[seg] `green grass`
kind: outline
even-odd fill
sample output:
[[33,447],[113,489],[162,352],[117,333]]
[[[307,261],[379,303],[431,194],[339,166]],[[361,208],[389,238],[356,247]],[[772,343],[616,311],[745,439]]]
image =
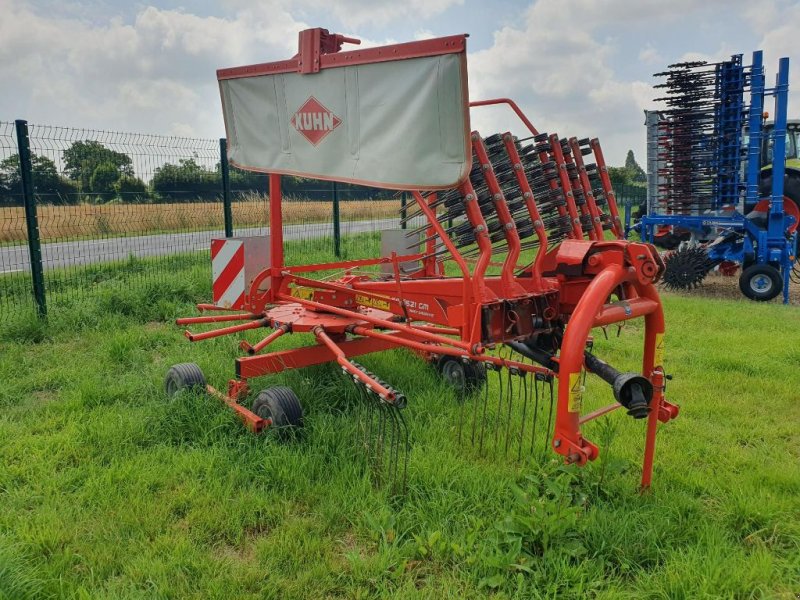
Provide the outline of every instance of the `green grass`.
[[[454,395],[420,359],[402,350],[362,358],[361,363],[410,396],[406,413],[412,437],[407,494],[397,499],[372,484],[358,445],[352,387],[328,366],[253,381],[255,388],[281,382],[295,388],[305,404],[307,431],[294,442],[250,435],[219,402],[201,395],[165,398],[161,381],[171,363],[199,362],[211,383],[221,388],[232,374],[237,340],[229,337],[190,345],[168,320],[192,313],[191,301],[206,300],[208,265],[190,262],[176,266],[170,285],[132,285],[136,272],[98,280],[89,300],[60,295],[46,327],[22,316],[0,325],[0,598],[324,598],[425,597],[796,598],[800,591],[800,450],[798,382],[800,314],[795,307],[667,296],[669,399],[681,405],[681,417],[660,429],[653,492],[637,494],[644,426],[619,412],[586,428],[587,436],[603,445],[603,459],[583,469],[565,469],[551,456],[518,464],[484,458],[455,442],[459,405]],[[635,368],[639,355],[641,327],[634,323],[596,343],[598,355],[623,368]],[[608,390],[590,380],[593,403],[609,402]],[[280,348],[310,342],[296,334],[279,340]],[[326,260],[322,247],[307,260]]]

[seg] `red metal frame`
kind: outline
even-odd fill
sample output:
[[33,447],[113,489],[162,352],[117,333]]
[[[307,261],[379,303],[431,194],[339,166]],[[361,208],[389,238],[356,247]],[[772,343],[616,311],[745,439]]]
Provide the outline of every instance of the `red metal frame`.
[[[677,416],[677,407],[665,401],[661,345],[664,334],[663,308],[654,286],[664,266],[651,245],[620,240],[604,241],[600,217],[576,138],[568,140],[578,176],[570,178],[558,134],[548,136],[550,150],[538,152],[542,162],[555,160],[560,184],[566,195],[566,207],[559,212],[572,220],[569,238],[548,250],[548,235],[511,133],[503,134],[503,146],[511,162],[540,247],[535,260],[520,273],[516,269],[523,244],[480,134],[472,131],[472,143],[508,247],[499,276],[487,276],[487,268],[493,261],[493,244],[474,189],[468,178],[458,189],[464,200],[465,216],[474,232],[478,258],[471,267],[435,215],[436,194],[412,192],[420,211],[428,220],[426,251],[371,259],[285,267],[283,251],[280,175],[269,175],[271,266],[254,278],[244,299],[248,312],[178,319],[181,325],[205,324],[240,321],[245,323],[187,336],[193,341],[264,327],[274,330],[255,345],[243,341],[240,346],[248,355],[236,359],[236,379],[230,380],[227,395],[207,388],[235,410],[251,430],[258,432],[272,424],[241,406],[251,378],[327,362],[337,362],[344,371],[391,404],[397,393],[352,363],[351,357],[401,347],[426,355],[452,356],[485,364],[559,378],[553,449],[568,461],[581,465],[597,457],[598,447],[582,436],[581,425],[619,408],[615,403],[582,416],[581,390],[574,384],[584,371],[584,352],[593,328],[644,316],[645,322],[642,372],[655,388],[647,422],[642,487],[651,483],[657,424]],[[301,33],[298,55],[290,60],[217,71],[219,80],[285,72],[313,73],[326,68],[464,51],[466,35],[341,53],[341,44],[358,42],[318,28]],[[526,339],[532,332],[519,323],[491,320],[510,306],[551,323],[567,324],[557,359],[558,372],[493,355],[489,350],[497,344]],[[599,143],[594,138],[591,142],[615,234],[619,235],[620,220]],[[269,345],[289,333],[312,333],[317,344],[261,354]],[[534,136],[540,133],[512,100],[503,98],[471,102],[472,107],[507,104]],[[460,271],[461,277],[447,277],[434,253],[437,236]],[[581,190],[586,200],[584,211],[592,217],[591,240],[584,239],[573,191]],[[393,264],[393,277],[378,278],[349,270],[376,264]],[[307,272],[341,269],[346,274],[335,281],[320,281],[304,276]],[[398,265],[403,260],[423,260],[423,269],[401,277]],[[613,293],[624,295],[624,300],[608,302]],[[218,307],[203,304],[198,309],[218,311]]]

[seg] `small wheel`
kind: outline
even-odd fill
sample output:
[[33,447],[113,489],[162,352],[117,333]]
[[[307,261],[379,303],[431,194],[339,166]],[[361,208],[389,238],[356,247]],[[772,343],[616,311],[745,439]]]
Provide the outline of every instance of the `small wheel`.
[[272,419],[272,427],[284,431],[303,427],[303,411],[299,399],[292,389],[284,386],[275,386],[263,390],[255,397],[251,411],[263,419]]
[[739,285],[740,289],[745,296],[752,300],[759,301],[768,301],[774,299],[782,292],[783,284],[783,280],[778,269],[771,265],[767,264],[754,264],[744,269],[739,280]]
[[203,373],[198,365],[194,363],[181,363],[175,365],[170,368],[166,375],[164,383],[165,391],[168,397],[172,397],[182,390],[188,389],[194,391],[201,391],[205,389],[206,384],[206,380]]
[[459,393],[469,393],[482,387],[486,381],[486,371],[483,365],[471,361],[465,362],[457,358],[450,356],[442,356],[437,363],[437,368],[445,380]]

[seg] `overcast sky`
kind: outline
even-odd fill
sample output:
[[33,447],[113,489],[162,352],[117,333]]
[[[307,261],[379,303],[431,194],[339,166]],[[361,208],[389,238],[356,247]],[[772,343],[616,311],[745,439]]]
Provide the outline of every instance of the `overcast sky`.
[[[288,58],[296,52],[297,31],[315,25],[357,37],[372,45],[469,32],[468,57],[471,99],[510,95],[519,102],[540,130],[568,135],[600,137],[610,163],[619,165],[630,147],[644,164],[643,108],[652,107],[652,73],[675,61],[700,58],[717,59],[744,52],[746,64],[753,49],[765,49],[768,82],[772,80],[779,56],[799,57],[800,2],[777,0],[409,0],[222,0],[131,2],[120,0],[0,0],[0,120],[23,118],[33,123],[201,137],[224,136],[215,69]],[[486,134],[516,127],[509,115],[493,108],[473,112],[473,126]],[[794,60],[792,82],[795,91],[790,107],[795,117],[800,111],[800,60]]]

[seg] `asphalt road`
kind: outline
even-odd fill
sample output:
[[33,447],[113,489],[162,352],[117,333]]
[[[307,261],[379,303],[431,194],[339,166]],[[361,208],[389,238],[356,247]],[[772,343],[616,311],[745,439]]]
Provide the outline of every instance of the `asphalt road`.
[[[43,265],[45,269],[51,269],[123,260],[132,255],[140,258],[161,256],[209,249],[211,238],[225,237],[222,230],[185,233],[171,233],[154,235],[119,237],[105,239],[47,243],[42,244]],[[30,263],[27,245],[0,247],[0,274],[30,271]],[[334,235],[332,223],[284,225],[284,240],[312,239]],[[341,226],[342,235],[399,228],[399,220],[395,218],[367,221],[342,221]],[[235,229],[235,235],[244,236],[269,234],[269,228]]]

